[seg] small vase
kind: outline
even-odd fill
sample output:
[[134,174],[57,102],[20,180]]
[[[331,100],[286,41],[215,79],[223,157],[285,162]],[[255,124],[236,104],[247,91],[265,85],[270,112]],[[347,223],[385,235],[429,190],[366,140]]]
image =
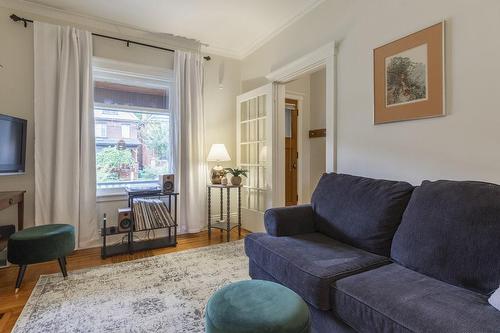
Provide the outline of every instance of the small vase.
[[231,184],[237,186],[239,186],[241,184],[242,180],[243,179],[239,176],[232,176],[231,179]]
[[221,180],[221,185],[227,185],[228,183],[228,179],[224,176]]
[[212,185],[213,184],[221,184],[221,180],[223,176],[224,177],[225,174],[223,169],[221,168],[223,167],[215,167],[211,170],[210,175]]

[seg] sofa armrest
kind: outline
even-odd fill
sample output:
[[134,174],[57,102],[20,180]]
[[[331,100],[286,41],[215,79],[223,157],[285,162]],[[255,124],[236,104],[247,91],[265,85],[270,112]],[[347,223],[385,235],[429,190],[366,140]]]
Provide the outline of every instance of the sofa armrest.
[[299,234],[315,232],[312,206],[308,204],[306,205],[302,205],[278,208],[271,208],[266,211],[264,217],[265,227],[268,234],[274,236],[290,236]]

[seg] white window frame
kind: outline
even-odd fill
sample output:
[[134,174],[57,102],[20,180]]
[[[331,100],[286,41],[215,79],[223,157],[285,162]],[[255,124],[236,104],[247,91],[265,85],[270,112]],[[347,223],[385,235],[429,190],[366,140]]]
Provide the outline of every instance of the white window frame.
[[[165,109],[142,107],[134,107],[123,105],[111,105],[103,103],[94,103],[94,109],[98,109],[114,111],[139,112],[150,113],[170,113],[172,108],[172,98],[175,93],[175,76],[173,70],[162,68],[136,64],[123,62],[97,57],[93,57],[93,71],[94,81],[101,80],[108,82],[134,84],[145,87],[158,88],[167,88],[169,92],[169,103]],[[121,187],[105,188],[97,188],[96,194],[98,198],[103,197],[121,196],[126,195],[125,186]],[[144,183],[155,183],[153,181]]]
[[[106,138],[107,136],[107,124],[101,123],[99,123],[94,126],[96,126],[95,137],[98,138]],[[97,135],[97,130],[99,124],[99,128],[101,129],[99,135]]]
[[122,124],[121,127],[121,134],[123,138],[130,139],[131,137],[131,126],[128,124]]

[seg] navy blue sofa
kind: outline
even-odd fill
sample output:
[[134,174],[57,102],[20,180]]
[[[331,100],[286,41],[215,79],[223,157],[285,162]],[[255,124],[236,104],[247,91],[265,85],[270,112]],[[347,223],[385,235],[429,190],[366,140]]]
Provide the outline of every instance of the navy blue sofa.
[[265,214],[266,233],[254,233],[245,238],[245,250],[250,260],[250,276],[254,279],[270,280],[286,286],[298,293],[309,304],[313,325],[313,332],[455,332],[500,332],[500,312],[487,303],[488,296],[500,285],[500,186],[483,182],[425,181],[417,188],[405,182],[380,180],[334,173],[323,175],[312,197],[311,204],[268,210]]

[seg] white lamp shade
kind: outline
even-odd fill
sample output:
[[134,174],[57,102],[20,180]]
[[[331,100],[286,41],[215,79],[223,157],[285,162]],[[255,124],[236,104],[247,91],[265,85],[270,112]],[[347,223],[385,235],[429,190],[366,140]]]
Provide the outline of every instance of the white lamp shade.
[[216,162],[225,161],[231,161],[231,159],[224,144],[213,144],[209,152],[207,159],[207,161],[211,162],[216,161]]

